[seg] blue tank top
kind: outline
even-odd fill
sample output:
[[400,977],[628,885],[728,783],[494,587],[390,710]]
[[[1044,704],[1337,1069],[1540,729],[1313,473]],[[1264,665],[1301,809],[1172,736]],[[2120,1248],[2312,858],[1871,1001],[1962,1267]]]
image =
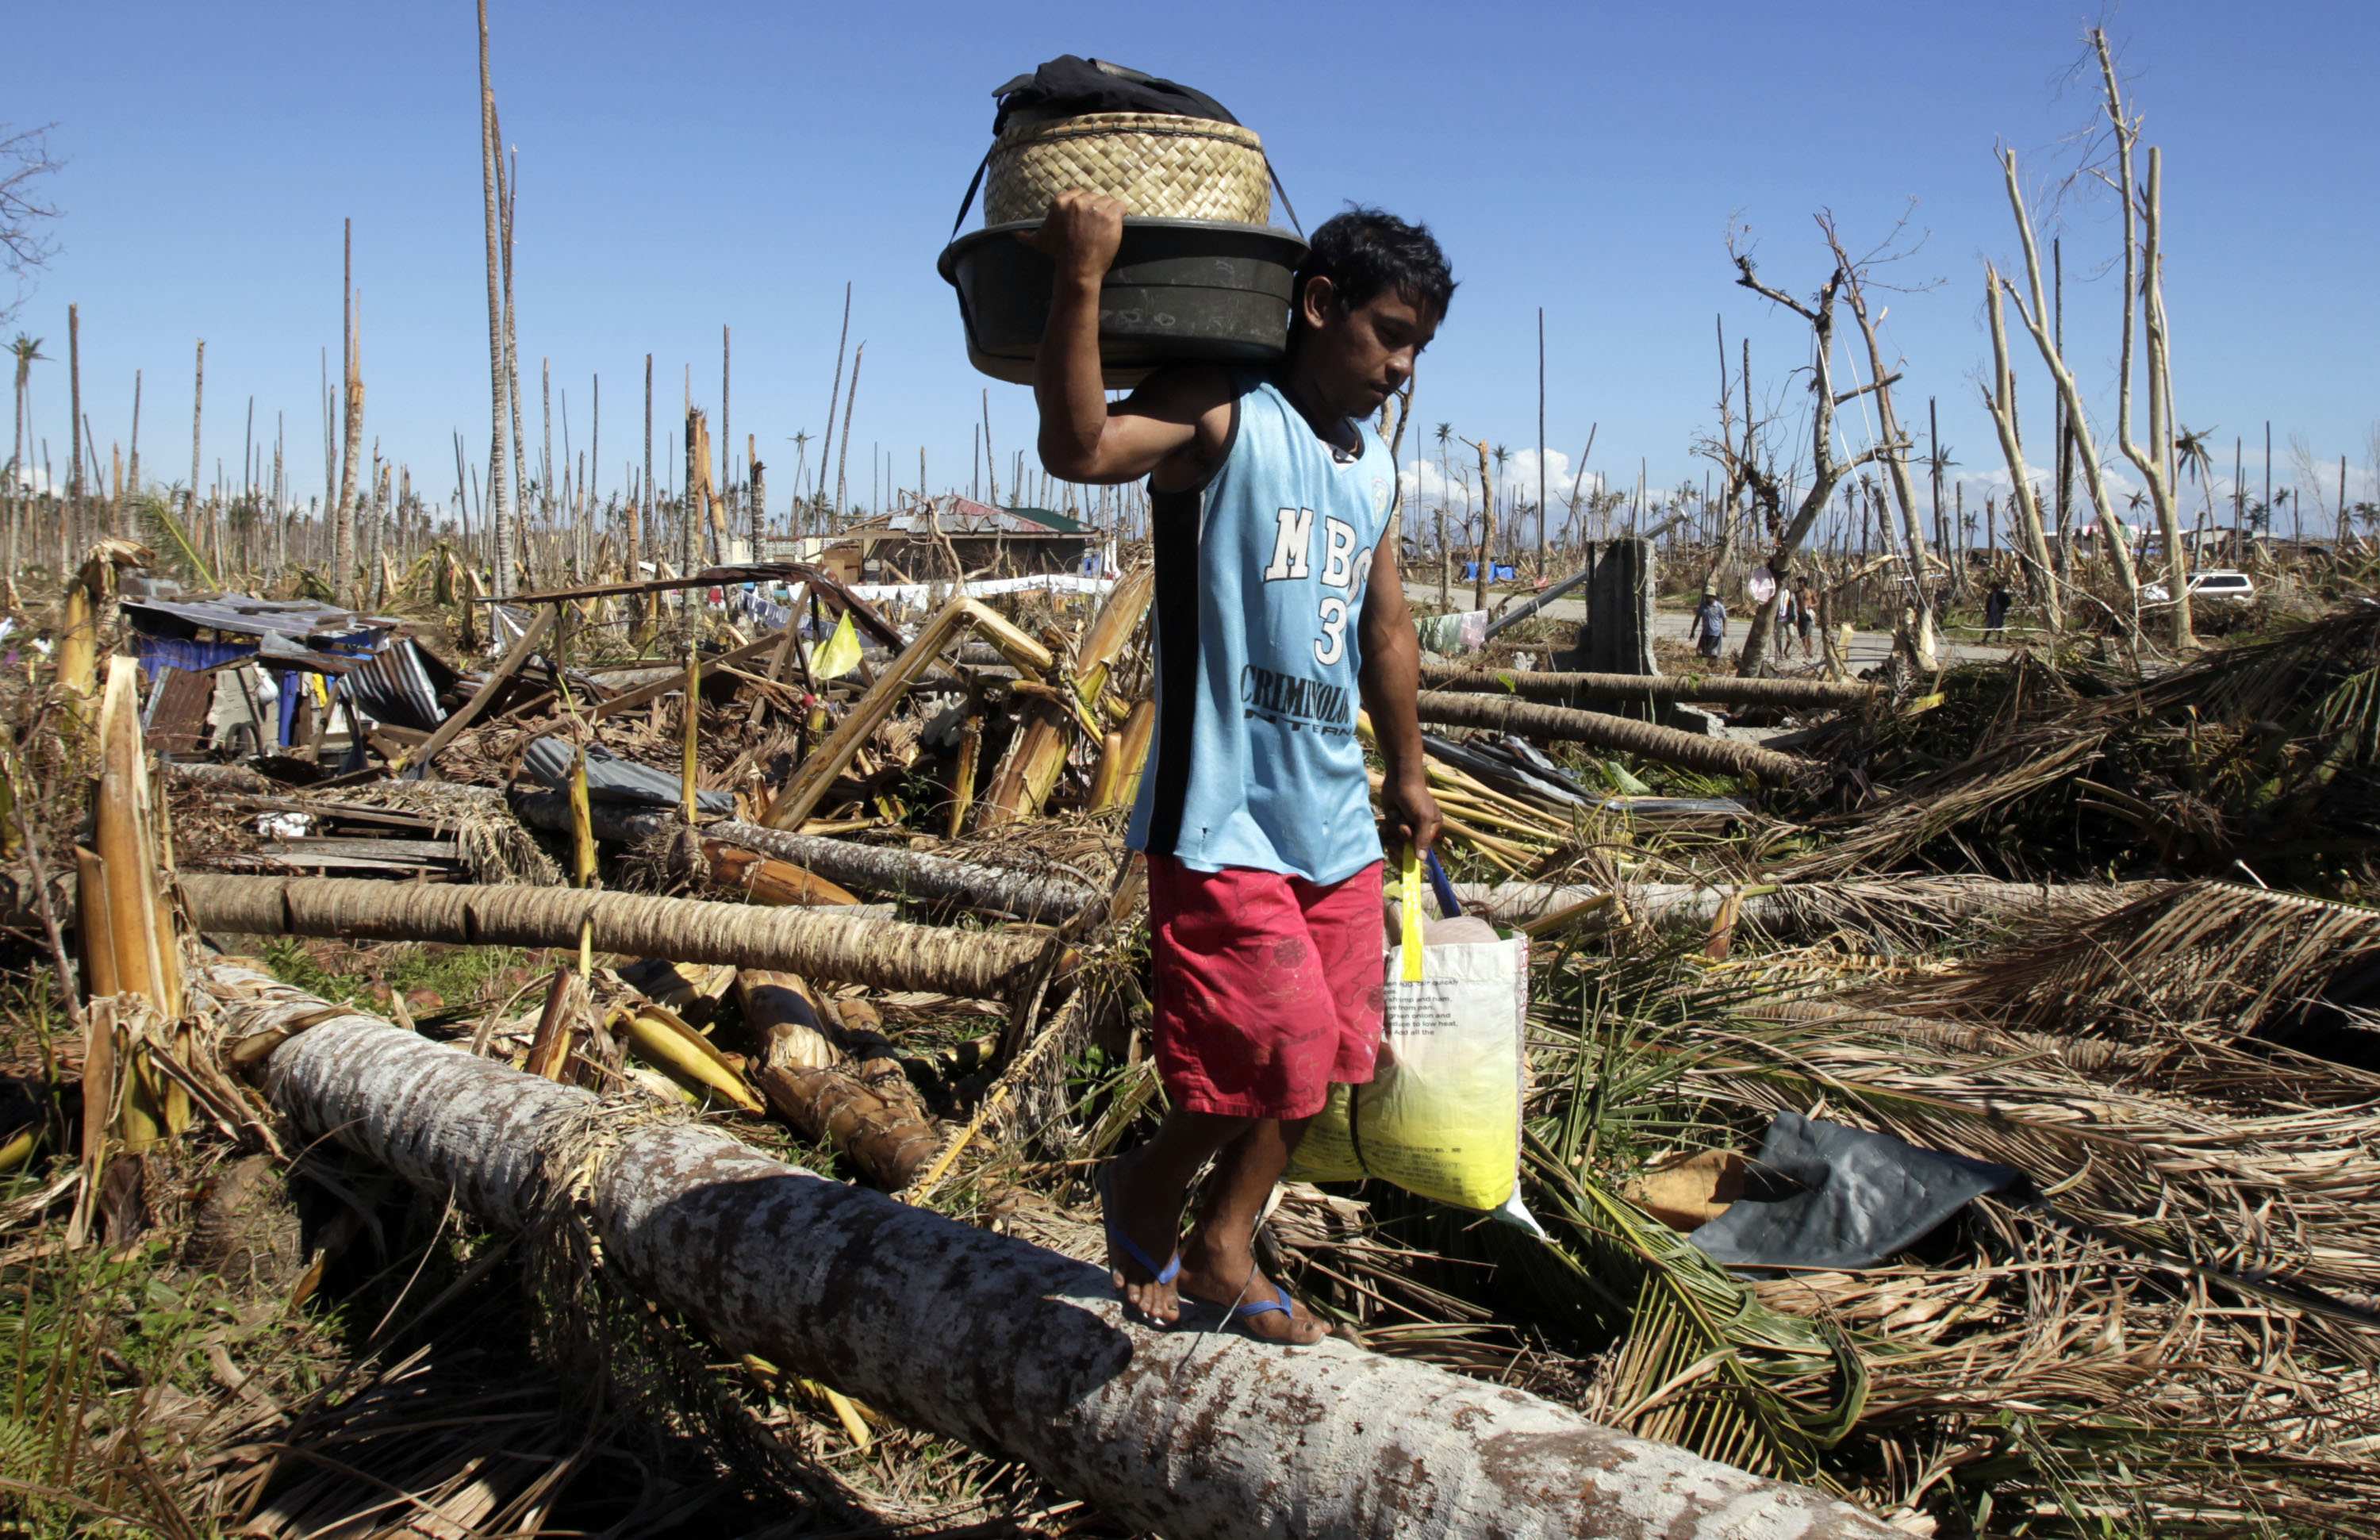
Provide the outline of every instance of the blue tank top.
[[1388,448],[1370,428],[1359,426],[1360,453],[1343,463],[1271,382],[1251,377],[1236,400],[1227,455],[1202,491],[1151,494],[1155,575],[1156,730],[1129,831],[1133,848],[1172,855],[1194,869],[1260,868],[1335,883],[1381,857],[1357,729],[1361,612],[1372,558],[1395,505],[1396,475]]

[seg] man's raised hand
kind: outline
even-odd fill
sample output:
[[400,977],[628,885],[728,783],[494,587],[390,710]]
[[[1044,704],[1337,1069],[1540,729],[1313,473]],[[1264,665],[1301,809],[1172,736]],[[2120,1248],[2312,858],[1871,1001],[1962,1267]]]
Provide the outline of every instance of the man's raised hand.
[[1071,189],[1057,195],[1040,225],[1032,232],[1018,232],[1018,237],[1053,259],[1062,278],[1071,277],[1096,285],[1114,261],[1121,241],[1126,205],[1119,199],[1081,189]]

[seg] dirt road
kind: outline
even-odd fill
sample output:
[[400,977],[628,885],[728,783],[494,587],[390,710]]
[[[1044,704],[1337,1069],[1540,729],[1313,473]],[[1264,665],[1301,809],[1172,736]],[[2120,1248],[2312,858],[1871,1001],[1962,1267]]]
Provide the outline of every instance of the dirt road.
[[[1854,631],[1846,662],[1854,672],[1876,665],[1890,654],[1891,636],[1886,632]],[[2007,656],[2008,647],[1967,641],[1945,641],[1940,649],[1944,662],[1986,661]],[[1656,612],[1657,637],[1684,645],[1688,642],[1692,619],[1690,610],[1663,608]],[[1573,624],[1585,618],[1583,600],[1566,597],[1556,600],[1539,613]],[[1725,648],[1730,657],[1741,648],[1749,622],[1748,614],[1730,612]],[[1407,581],[1407,595],[1414,602],[1436,605],[1437,583]],[[1453,593],[1457,606],[1464,605],[1470,589],[1458,583]],[[1788,667],[1801,666],[1802,659],[1797,638]]]

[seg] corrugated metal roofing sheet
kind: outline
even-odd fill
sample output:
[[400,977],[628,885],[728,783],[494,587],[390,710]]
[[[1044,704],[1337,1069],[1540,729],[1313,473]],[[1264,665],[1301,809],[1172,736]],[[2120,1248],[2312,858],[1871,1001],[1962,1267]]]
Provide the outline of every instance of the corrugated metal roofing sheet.
[[403,638],[359,663],[345,676],[344,688],[367,714],[378,721],[419,731],[432,731],[443,721],[447,714],[441,703],[442,693],[459,683],[455,673],[408,637]]
[[273,600],[237,592],[184,599],[124,598],[120,603],[135,629],[169,635],[184,626],[207,628],[230,635],[260,637],[269,635],[333,640],[347,638],[357,633],[385,630],[403,624],[392,618],[366,616],[351,611],[310,600]]
[[[596,743],[587,746],[588,788],[590,800],[675,808],[680,804],[681,783],[677,776],[618,757]],[[523,769],[551,789],[567,790],[574,756],[572,745],[558,736],[547,735],[534,740],[523,756]],[[723,815],[734,811],[733,796],[727,792],[705,791],[697,793],[698,808],[705,813]]]
[[1055,511],[1020,506],[996,507],[956,495],[934,499],[928,508],[906,510],[855,527],[846,534],[863,535],[875,531],[930,537],[936,530],[956,537],[1017,536],[1026,538],[1084,534],[1087,530],[1081,522]]

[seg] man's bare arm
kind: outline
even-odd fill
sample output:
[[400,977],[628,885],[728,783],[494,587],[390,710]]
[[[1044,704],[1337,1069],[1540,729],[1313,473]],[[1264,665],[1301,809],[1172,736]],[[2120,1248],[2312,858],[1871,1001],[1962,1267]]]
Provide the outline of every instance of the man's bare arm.
[[1229,381],[1220,369],[1179,369],[1163,370],[1111,409],[1107,399],[1098,339],[1099,286],[1121,241],[1123,206],[1118,200],[1079,191],[1061,193],[1030,241],[1055,263],[1052,303],[1035,370],[1035,391],[1040,419],[1037,446],[1046,469],[1062,479],[1094,485],[1136,481],[1171,464],[1188,481],[1220,447],[1228,428]]
[[1382,807],[1391,833],[1427,853],[1434,843],[1440,830],[1441,816],[1428,786],[1418,712],[1419,651],[1416,633],[1402,582],[1396,522],[1392,519],[1375,551],[1360,622],[1363,662],[1358,681],[1384,766]]

